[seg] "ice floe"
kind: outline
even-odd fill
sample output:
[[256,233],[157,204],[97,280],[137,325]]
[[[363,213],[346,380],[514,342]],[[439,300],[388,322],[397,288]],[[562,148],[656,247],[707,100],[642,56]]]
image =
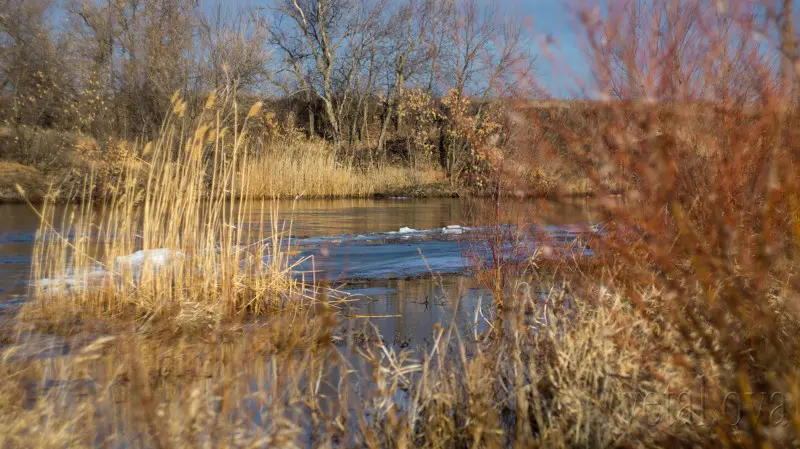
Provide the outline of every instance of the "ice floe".
[[178,250],[173,250],[166,248],[161,248],[157,249],[140,250],[125,256],[120,256],[115,259],[115,267],[118,268],[126,267],[131,268],[141,268],[145,263],[149,263],[152,267],[160,267],[165,265],[178,258],[183,258],[184,254]]
[[441,232],[444,234],[459,235],[464,233],[466,229],[466,228],[463,227],[458,225],[450,225],[443,228],[442,227]]
[[121,282],[124,275],[130,275],[130,279],[135,283],[139,282],[143,273],[143,269],[153,270],[154,273],[163,268],[172,265],[175,261],[186,257],[182,251],[165,248],[141,250],[115,258],[110,271],[101,264],[97,264],[93,267],[79,273],[71,271],[56,277],[38,280],[35,284],[44,291],[56,292],[62,290],[72,291],[85,289],[106,280],[111,279],[115,282]]
[[326,243],[335,244],[365,242],[377,242],[389,240],[421,240],[435,238],[449,238],[467,233],[468,231],[477,230],[480,228],[470,228],[457,225],[450,225],[440,228],[425,229],[421,230],[406,226],[402,227],[395,231],[361,234],[348,234],[329,236],[316,236],[310,237],[292,238],[292,244],[302,246],[312,246]]

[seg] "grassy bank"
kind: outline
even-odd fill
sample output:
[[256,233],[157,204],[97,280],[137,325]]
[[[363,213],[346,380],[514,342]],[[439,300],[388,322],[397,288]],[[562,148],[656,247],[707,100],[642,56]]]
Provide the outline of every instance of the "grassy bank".
[[[547,303],[555,309],[527,314],[506,314],[492,319],[493,330],[474,337],[446,329],[432,330],[432,345],[423,351],[403,351],[382,344],[375,334],[337,333],[334,317],[324,313],[300,314],[290,326],[285,318],[271,319],[248,331],[206,331],[203,338],[155,338],[132,334],[74,343],[77,357],[48,362],[21,346],[7,352],[2,371],[0,438],[6,447],[90,447],[97,443],[138,447],[303,447],[312,446],[377,447],[449,447],[462,444],[496,448],[517,444],[559,447],[669,445],[675,442],[706,444],[714,438],[713,427],[683,425],[683,418],[700,416],[700,408],[678,411],[662,399],[675,388],[682,388],[677,371],[665,365],[658,372],[671,378],[668,384],[640,368],[646,363],[663,362],[649,352],[656,336],[618,297],[598,297],[590,303],[577,302],[569,317],[563,315],[559,296],[554,290]],[[547,332],[531,332],[531,322],[565,327]],[[657,415],[671,426],[663,428],[651,423]],[[673,341],[660,335],[663,345]],[[659,404],[643,408],[644,401]]]
[[[379,195],[445,195],[464,190],[450,185],[434,167],[412,169],[402,162],[384,163],[369,167],[362,167],[338,157],[331,143],[322,140],[283,139],[271,140],[268,146],[251,155],[250,166],[246,170],[248,191],[244,193],[237,184],[236,195],[253,199],[270,198],[320,198],[369,197]],[[14,186],[18,184],[24,188],[28,199],[37,203],[42,202],[51,184],[59,189],[58,201],[72,200],[80,189],[85,177],[92,176],[97,185],[94,194],[102,193],[129,166],[142,171],[141,163],[150,157],[144,154],[144,144],[114,140],[101,143],[85,137],[62,135],[60,145],[56,147],[51,138],[33,136],[39,134],[50,136],[56,132],[28,129],[32,144],[43,148],[26,148],[7,152],[5,161],[0,160],[0,201],[21,203],[22,199]],[[43,153],[48,151],[57,154],[58,161],[38,161],[33,158],[18,157],[20,154]],[[13,134],[9,130],[3,144],[6,148],[15,146]],[[254,141],[265,136],[250,136]]]
[[[258,126],[251,126],[248,132],[249,165],[247,173],[248,192],[243,192],[238,184],[233,194],[253,199],[272,198],[354,198],[398,196],[415,197],[488,196],[495,194],[495,177],[466,175],[448,178],[439,166],[428,157],[424,163],[408,161],[409,155],[401,153],[390,158],[367,163],[363,155],[356,156],[340,149],[324,139],[309,139],[297,134],[276,137]],[[82,192],[84,179],[91,176],[96,186],[89,193],[102,196],[126,169],[142,170],[149,157],[145,149],[147,142],[112,138],[96,139],[84,135],[30,127],[10,128],[0,128],[0,202],[21,202],[22,198],[14,186],[18,184],[25,189],[27,200],[41,204],[52,185],[57,193],[55,200],[61,202],[72,201]],[[587,196],[595,193],[590,178],[581,170],[576,170],[538,152],[544,145],[538,138],[515,142],[521,150],[510,155],[500,171],[501,195],[533,198]],[[179,124],[182,129],[191,129],[193,121]]]
[[323,141],[303,141],[286,141],[273,144],[265,153],[255,159],[248,168],[253,178],[248,180],[247,195],[253,198],[284,198],[303,197],[320,198],[369,197],[377,195],[388,195],[398,192],[409,192],[446,181],[434,168],[414,169],[398,164],[382,164],[372,167],[359,168],[345,161],[339,161],[329,144]]

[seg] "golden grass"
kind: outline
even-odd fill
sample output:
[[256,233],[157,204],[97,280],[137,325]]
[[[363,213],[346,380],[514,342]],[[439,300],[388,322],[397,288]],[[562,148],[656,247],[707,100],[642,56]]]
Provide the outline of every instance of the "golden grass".
[[[305,421],[299,413],[309,409],[302,401],[319,396],[303,376],[319,377],[337,364],[335,348],[320,343],[327,328],[323,319],[300,315],[303,326],[287,326],[284,319],[276,319],[247,333],[236,332],[226,335],[208,329],[203,340],[143,338],[140,334],[103,337],[87,342],[72,341],[76,349],[74,356],[49,360],[24,344],[5,351],[0,366],[0,373],[4,380],[0,385],[0,446],[6,448],[49,448],[110,446],[141,447],[220,447],[294,447],[300,442]],[[256,418],[267,421],[263,426],[255,425]],[[241,344],[230,344],[230,337],[236,337]]]
[[248,180],[247,196],[253,198],[292,197],[365,197],[410,189],[439,181],[440,177],[436,171],[431,169],[419,171],[400,166],[380,165],[376,167],[362,169],[338,161],[330,144],[323,141],[294,141],[274,144],[266,153],[256,158],[248,169],[252,176]]
[[216,121],[202,117],[193,133],[181,132],[173,122],[166,123],[160,137],[141,150],[140,163],[126,166],[98,205],[85,199],[94,197],[95,178],[87,177],[82,190],[72,194],[85,200],[56,217],[52,201],[58,194],[52,191],[40,211],[42,224],[36,238],[32,269],[34,285],[31,299],[23,310],[23,316],[52,322],[81,320],[90,317],[134,316],[144,321],[165,317],[180,325],[259,314],[307,299],[293,273],[275,211],[267,217],[261,204],[261,224],[273,219],[273,233],[265,234],[263,225],[254,230],[245,224],[242,217],[251,215],[252,201],[229,201],[235,185],[247,186],[248,179],[252,179],[243,134],[234,129],[229,135]]
[[[325,198],[342,197],[367,197],[378,195],[420,191],[443,180],[443,173],[431,167],[412,168],[402,164],[380,164],[366,169],[339,159],[331,143],[321,140],[308,141],[303,138],[270,138],[259,134],[255,139],[247,139],[239,144],[250,154],[248,167],[240,167],[243,172],[235,175],[236,196],[246,195],[249,199],[311,197]],[[75,196],[80,193],[82,180],[90,175],[97,186],[86,194],[101,195],[111,189],[125,171],[143,171],[143,161],[137,157],[137,143],[112,138],[102,144],[93,138],[37,128],[25,128],[25,134],[37,145],[36,152],[49,154],[49,160],[40,164],[46,168],[41,170],[30,164],[44,157],[38,157],[22,162],[0,161],[0,201],[22,201],[14,187],[17,183],[25,187],[29,199],[39,203],[47,192],[48,179],[55,179]],[[0,139],[16,148],[10,128],[0,128]],[[258,153],[253,152],[254,140],[269,141],[266,149]],[[240,185],[247,175],[248,192],[242,192]],[[218,143],[227,147],[232,145],[231,138]],[[63,191],[59,201],[72,200]],[[47,143],[58,140],[59,145]],[[18,153],[31,153],[19,149]]]
[[432,329],[432,343],[427,349],[398,351],[371,334],[340,336],[330,309],[301,311],[292,318],[273,316],[254,328],[227,331],[211,328],[201,338],[149,337],[136,333],[85,340],[66,340],[74,348],[71,356],[52,359],[38,356],[36,341],[22,341],[4,353],[0,367],[0,444],[4,447],[93,447],[97,445],[129,445],[133,447],[300,447],[315,446],[440,448],[456,446],[621,447],[669,445],[670,441],[708,445],[715,428],[688,420],[702,417],[701,403],[688,407],[665,399],[676,390],[696,393],[696,386],[651,348],[677,343],[678,338],[671,332],[657,334],[621,297],[601,292],[571,301],[561,289],[553,288],[535,311],[514,308],[494,317],[474,316],[475,323],[488,319],[486,332],[469,335],[451,327]]

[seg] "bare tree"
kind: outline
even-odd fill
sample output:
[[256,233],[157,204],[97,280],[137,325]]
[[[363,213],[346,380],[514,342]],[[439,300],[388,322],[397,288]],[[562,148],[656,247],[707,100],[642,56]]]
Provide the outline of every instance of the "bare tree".
[[757,7],[753,4],[719,1],[710,12],[710,16],[703,25],[709,42],[706,52],[706,66],[704,72],[708,79],[706,96],[720,101],[724,104],[743,105],[750,102],[758,96],[758,91],[768,83],[763,76],[762,68],[771,66],[766,53],[760,41],[752,37],[759,15]]
[[271,21],[264,18],[256,13],[259,26],[268,33],[268,43],[273,49],[277,56],[275,60],[278,65],[272,72],[269,80],[276,86],[281,89],[286,96],[290,98],[299,93],[303,94],[307,111],[307,119],[308,137],[310,138],[316,135],[316,114],[314,105],[315,93],[308,63],[311,53],[308,47],[308,42],[302,32],[292,25],[283,25],[290,20],[279,14],[274,14]]
[[430,63],[430,67],[428,70],[428,76],[427,91],[433,94],[436,88],[435,83],[440,77],[441,67],[440,60],[448,33],[449,28],[452,26],[453,10],[455,3],[450,0],[434,0],[431,26],[429,26],[426,47],[426,57]]
[[47,15],[54,3],[49,0],[2,0],[0,4],[0,62],[0,92],[11,96],[10,117],[5,117],[16,123],[49,126],[54,122],[63,119],[63,102],[67,101],[70,94],[66,80],[65,68],[58,56],[59,52]]
[[529,53],[530,43],[524,40],[524,26],[521,19],[517,17],[503,18],[499,13],[497,4],[493,3],[484,4],[477,0],[460,0],[455,2],[453,24],[449,32],[449,54],[444,60],[446,77],[460,97],[468,95],[483,99],[493,96],[502,96],[524,86],[522,84],[532,73],[532,69],[535,58]]
[[[420,44],[432,22],[432,14],[435,10],[433,2],[425,0],[409,0],[401,6],[389,19],[391,26],[388,40],[391,57],[389,80],[389,89],[384,110],[377,149],[379,153],[383,154],[385,150],[385,145],[389,122],[396,113],[400,96],[409,73],[410,60]],[[400,119],[398,116],[397,121],[399,126]]]
[[620,99],[630,99],[645,96],[662,99],[681,100],[688,96],[700,97],[705,89],[705,81],[701,76],[701,53],[707,51],[708,40],[703,36],[702,18],[708,14],[709,3],[701,0],[683,0],[667,2],[649,2],[645,0],[628,0],[613,6],[620,9],[610,13],[617,21],[606,27],[603,39],[606,43],[608,66],[601,77],[607,80],[614,96]]
[[[358,31],[347,42],[342,52],[342,62],[339,67],[335,79],[335,92],[337,92],[337,104],[336,113],[343,127],[342,132],[346,129],[345,121],[350,119],[349,134],[349,145],[353,146],[360,117],[358,113],[363,102],[365,92],[369,91],[371,86],[364,84],[371,82],[369,71],[373,68],[368,65],[375,60],[369,57],[367,53],[374,48],[373,43],[380,38],[382,34],[376,27],[379,10],[363,11],[363,16],[357,21],[360,25]],[[367,72],[366,78],[361,75]]]
[[72,19],[73,29],[84,39],[75,46],[91,61],[87,76],[112,88],[114,103],[118,106],[116,112],[116,122],[124,128],[137,132],[156,132],[169,105],[169,99],[176,90],[187,92],[198,85],[195,33],[198,4],[195,0],[72,0],[67,3],[67,12]]
[[[442,50],[442,62],[446,81],[452,88],[451,93],[456,104],[473,97],[477,104],[476,117],[472,122],[475,127],[481,126],[487,103],[510,95],[516,92],[522,95],[529,95],[524,89],[532,86],[526,83],[531,78],[535,57],[529,53],[530,44],[526,40],[522,21],[518,18],[502,18],[495,3],[485,4],[477,0],[459,0],[454,2],[452,25],[448,31],[447,40]],[[440,164],[450,175],[459,170],[456,166],[462,164],[470,144],[465,138],[455,138],[448,142],[440,142]],[[453,126],[444,121],[441,126]],[[442,134],[452,134],[443,129]]]
[[[359,37],[377,18],[381,10],[378,4],[369,4],[352,0],[282,0],[270,7],[273,13],[272,26],[280,31],[275,32],[278,47],[288,55],[291,54],[290,61],[296,74],[301,73],[302,84],[313,90],[322,102],[324,111],[333,139],[341,143],[342,135],[340,111],[337,107],[337,93],[335,89],[335,75],[340,66],[340,52],[347,43]],[[311,70],[307,71],[300,69],[306,64],[310,65]],[[312,74],[307,79],[306,73]]]
[[242,10],[228,11],[220,1],[209,15],[200,14],[198,20],[199,35],[201,43],[201,62],[199,66],[199,74],[204,83],[210,87],[235,96],[238,89],[256,89],[266,81],[271,73],[267,70],[270,57],[267,34],[264,28],[259,26],[255,18]]

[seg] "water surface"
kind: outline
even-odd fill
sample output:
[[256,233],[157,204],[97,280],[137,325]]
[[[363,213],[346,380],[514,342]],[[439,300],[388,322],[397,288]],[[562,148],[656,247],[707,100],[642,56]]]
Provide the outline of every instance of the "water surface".
[[[320,400],[335,408],[363,409],[357,395],[340,403],[341,387],[370,389],[372,362],[359,351],[377,340],[396,351],[429,348],[437,328],[453,325],[468,337],[473,332],[483,332],[494,320],[492,296],[469,275],[474,248],[483,249],[487,225],[500,222],[508,229],[533,221],[539,226],[530,228],[567,242],[597,222],[587,202],[554,203],[541,201],[505,202],[499,219],[491,202],[450,199],[390,200],[331,200],[281,201],[279,208],[280,220],[297,258],[314,257],[299,268],[313,271],[314,279],[327,281],[345,297],[332,328],[332,342],[319,357],[329,362],[317,379]],[[175,402],[185,388],[210,388],[221,379],[232,379],[226,394],[233,405],[228,417],[244,416],[251,429],[260,429],[273,418],[268,405],[279,401],[287,364],[298,362],[288,355],[274,356],[258,350],[264,339],[261,333],[272,329],[270,320],[314,320],[315,310],[307,310],[299,317],[273,317],[245,328],[230,340],[219,342],[200,337],[189,344],[142,340],[142,355],[153,354],[142,362],[156,367],[154,394],[159,401]],[[83,373],[73,373],[72,363],[97,334],[77,339],[36,333],[24,336],[24,344],[13,352],[15,358],[32,358],[45,369],[27,385],[29,400],[56,388],[66,399],[65,416],[75,412],[70,407],[79,398],[94,398],[98,428],[124,436],[109,447],[136,447],[137,433],[128,415],[135,407],[132,383],[120,371],[127,364],[125,351],[108,351]],[[30,273],[30,259],[39,219],[26,205],[0,205],[0,322],[13,316],[9,312],[24,300]],[[242,225],[269,227],[269,212],[255,207]],[[307,428],[314,427],[306,408],[298,405],[291,419]],[[525,250],[536,250],[538,236],[525,240]],[[402,405],[404,392],[400,388],[394,401]]]
[[[353,299],[342,317],[347,323],[343,329],[358,327],[368,322],[376,326],[385,341],[407,346],[425,344],[434,325],[457,321],[461,324],[472,321],[479,306],[490,314],[491,296],[469,276],[477,254],[484,250],[487,226],[498,222],[495,205],[489,201],[448,199],[346,199],[327,200],[281,201],[278,206],[279,222],[293,248],[296,258],[307,260],[297,268],[307,279],[324,280]],[[13,309],[24,299],[29,282],[31,254],[40,219],[27,205],[2,204],[0,210],[0,313]],[[524,229],[539,230],[552,237],[568,240],[577,236],[597,221],[588,202],[509,201],[502,204],[503,216],[498,219],[509,228],[533,221],[538,225]],[[253,227],[270,227],[271,203],[256,203],[242,224]],[[525,251],[535,251],[539,241],[531,236],[526,242]]]

